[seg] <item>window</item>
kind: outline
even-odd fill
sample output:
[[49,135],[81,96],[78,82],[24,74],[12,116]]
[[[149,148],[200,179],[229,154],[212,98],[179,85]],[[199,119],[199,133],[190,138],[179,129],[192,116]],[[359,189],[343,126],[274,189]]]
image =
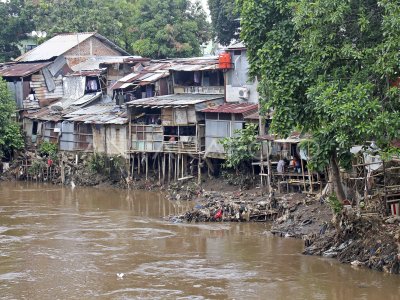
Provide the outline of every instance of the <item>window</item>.
[[234,55],[236,56],[240,56],[241,54],[241,50],[234,50]]
[[32,131],[32,135],[37,135],[38,126],[38,122],[36,121],[34,121],[33,124]]

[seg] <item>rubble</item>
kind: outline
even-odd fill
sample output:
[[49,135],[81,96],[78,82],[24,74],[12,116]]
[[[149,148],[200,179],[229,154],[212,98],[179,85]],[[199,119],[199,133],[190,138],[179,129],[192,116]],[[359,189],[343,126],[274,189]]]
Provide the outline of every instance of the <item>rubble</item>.
[[400,234],[400,218],[394,217],[386,218],[385,223],[380,217],[358,215],[356,212],[343,211],[340,215],[335,218],[329,231],[323,234],[317,234],[308,244],[303,253],[309,255],[319,255],[337,259],[343,263],[348,263],[354,266],[364,266],[376,270],[395,274],[399,274],[400,262],[399,240]]

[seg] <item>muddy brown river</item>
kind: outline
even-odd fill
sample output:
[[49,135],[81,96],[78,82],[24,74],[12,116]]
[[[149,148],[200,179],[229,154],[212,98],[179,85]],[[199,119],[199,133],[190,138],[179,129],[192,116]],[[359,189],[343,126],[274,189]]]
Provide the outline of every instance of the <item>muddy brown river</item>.
[[[226,223],[212,224],[175,224],[164,221],[162,217],[183,211],[186,206],[167,201],[159,193],[92,188],[63,188],[51,185],[20,183],[0,183],[0,299],[385,299],[400,299],[400,277],[341,264],[334,260],[300,255],[303,242],[293,239],[278,238],[269,234],[267,224]],[[116,273],[123,273],[122,279]]]

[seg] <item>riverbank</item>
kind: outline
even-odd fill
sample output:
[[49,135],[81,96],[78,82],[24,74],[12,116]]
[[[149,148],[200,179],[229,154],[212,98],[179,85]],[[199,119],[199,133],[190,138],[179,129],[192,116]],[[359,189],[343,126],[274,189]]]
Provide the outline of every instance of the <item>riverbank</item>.
[[357,267],[363,266],[373,269],[390,273],[399,274],[400,258],[400,218],[389,217],[383,218],[378,216],[361,214],[348,208],[338,215],[333,214],[331,207],[322,197],[317,197],[299,193],[287,194],[265,194],[254,184],[243,190],[240,185],[233,185],[232,180],[225,178],[204,178],[200,186],[192,179],[174,182],[164,185],[160,183],[157,174],[151,174],[147,180],[143,176],[129,177],[122,169],[110,168],[104,172],[98,172],[91,167],[88,157],[81,155],[78,159],[74,156],[59,158],[63,161],[48,167],[46,158],[34,157],[35,161],[40,161],[40,169],[33,170],[25,179],[21,161],[16,161],[0,179],[7,180],[25,180],[49,182],[60,185],[64,175],[64,184],[76,186],[108,187],[139,190],[164,191],[170,201],[192,201],[192,209],[180,215],[171,215],[167,219],[173,223],[186,222],[272,222],[271,232],[275,235],[303,239],[305,244],[304,254],[335,258],[344,263],[349,263]]
[[272,221],[271,233],[282,237],[302,239],[305,245],[304,254],[335,258],[341,262],[350,264],[355,267],[363,267],[394,274],[400,274],[400,217],[382,217],[360,213],[350,208],[345,208],[340,214],[334,214],[330,205],[322,197],[318,198],[304,194],[262,195],[259,190],[223,192],[214,191],[210,192],[204,191],[199,197],[194,197],[192,209],[178,216],[171,216],[167,218],[172,222],[263,222]]

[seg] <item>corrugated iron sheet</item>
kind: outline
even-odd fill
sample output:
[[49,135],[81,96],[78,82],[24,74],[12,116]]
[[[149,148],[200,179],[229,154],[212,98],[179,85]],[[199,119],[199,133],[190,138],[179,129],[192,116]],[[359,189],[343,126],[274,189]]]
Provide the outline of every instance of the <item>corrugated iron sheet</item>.
[[16,59],[16,61],[34,61],[49,60],[55,57],[60,56],[80,43],[91,37],[95,35],[95,32],[90,32],[92,33],[62,34],[57,35],[38,46],[24,54]]
[[219,99],[223,99],[223,95],[188,94],[172,94],[174,95],[169,95],[154,97],[135,100],[126,103],[129,107],[140,106],[172,106],[177,107],[175,106],[194,105],[200,103]]
[[70,121],[76,121],[83,122],[89,124],[126,124],[128,121],[126,109],[125,107],[120,107],[113,104],[99,104],[80,109],[63,116]]
[[24,54],[16,59],[16,61],[24,62],[33,61],[39,61],[50,60],[63,54],[89,38],[94,36],[110,47],[116,50],[125,56],[130,54],[103,36],[97,33],[93,32],[88,32],[86,33],[70,33],[60,34],[55,36],[47,41]]
[[39,71],[43,68],[51,64],[51,62],[41,62],[39,63],[11,63],[0,65],[0,76],[5,77],[25,77],[35,73]]
[[243,103],[229,104],[231,103],[226,103],[219,106],[207,108],[203,110],[203,112],[212,113],[228,113],[245,114],[245,113],[249,114],[257,111],[258,109],[258,104]]

